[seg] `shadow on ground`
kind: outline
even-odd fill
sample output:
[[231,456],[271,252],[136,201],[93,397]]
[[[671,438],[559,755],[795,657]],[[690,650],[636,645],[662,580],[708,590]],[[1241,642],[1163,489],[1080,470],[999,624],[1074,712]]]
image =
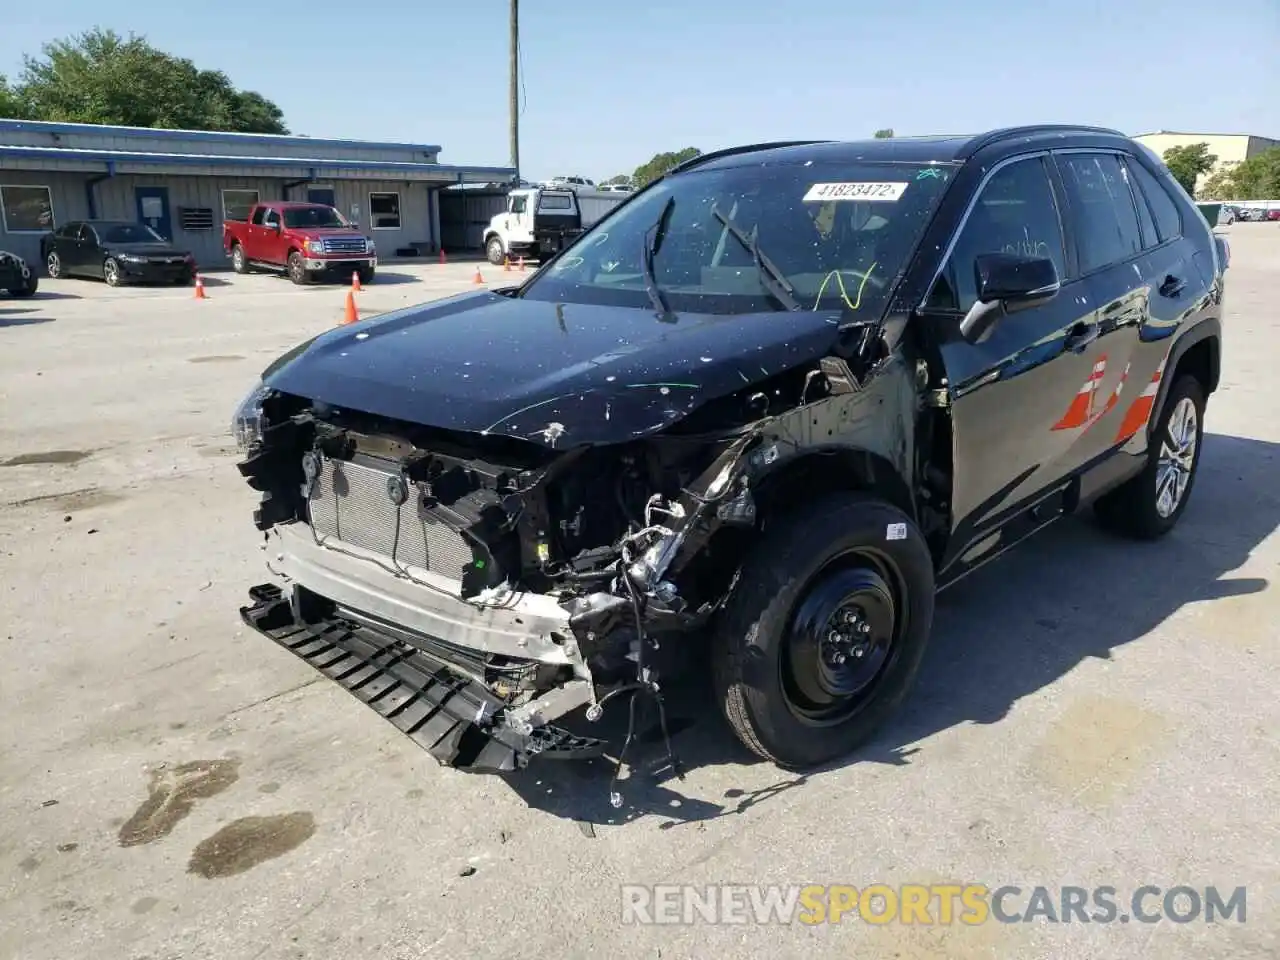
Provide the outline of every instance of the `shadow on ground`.
[[26,314],[40,314],[40,309],[33,307],[11,308],[0,307],[0,327],[12,327],[41,324],[54,321],[55,317],[45,316],[19,316]]
[[369,286],[378,286],[417,283],[421,282],[420,278],[413,275],[378,269],[375,275],[375,278]]
[[[931,646],[915,690],[876,741],[831,769],[861,762],[907,765],[922,738],[957,725],[999,723],[1020,699],[1050,685],[1089,658],[1109,659],[1112,651],[1146,634],[1186,605],[1263,591],[1269,581],[1259,577],[1229,577],[1280,524],[1280,444],[1208,433],[1192,499],[1177,530],[1159,542],[1137,543],[1113,537],[1093,523],[1088,512],[1061,522],[939,596]],[[733,815],[822,776],[822,771],[800,773],[778,770],[771,786],[758,791],[730,790],[717,802],[687,798],[666,768],[664,742],[649,723],[644,739],[627,752],[631,776],[621,784],[622,805],[615,809],[610,802],[613,762],[538,762],[505,780],[529,805],[577,822],[590,834],[594,824],[621,824],[654,814],[664,830],[689,822]],[[762,763],[741,747],[719,715],[706,684],[694,683],[670,692],[667,711],[674,747],[685,768]],[[595,725],[572,725],[582,732],[610,740],[612,755],[626,732],[624,701]]]

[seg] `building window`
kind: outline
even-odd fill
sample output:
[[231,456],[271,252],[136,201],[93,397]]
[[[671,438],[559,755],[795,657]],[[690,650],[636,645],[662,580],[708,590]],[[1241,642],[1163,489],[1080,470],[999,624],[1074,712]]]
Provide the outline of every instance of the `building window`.
[[400,199],[399,193],[394,192],[370,193],[369,198],[371,229],[376,230],[401,230]]
[[250,209],[259,202],[259,194],[258,190],[230,189],[222,191],[223,217],[224,221],[244,221],[248,219]]
[[50,189],[45,186],[30,186],[2,185],[0,189],[0,211],[3,215],[4,226],[7,233],[40,233],[51,230],[55,227]]

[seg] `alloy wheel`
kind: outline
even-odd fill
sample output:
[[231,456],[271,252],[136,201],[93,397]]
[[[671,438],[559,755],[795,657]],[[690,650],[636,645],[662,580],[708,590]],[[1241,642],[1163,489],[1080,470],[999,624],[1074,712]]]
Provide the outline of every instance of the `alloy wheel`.
[[1199,422],[1195,405],[1191,398],[1183,397],[1177,403],[1169,416],[1161,442],[1156,475],[1156,511],[1163,519],[1172,516],[1182,502],[1192,477],[1199,437]]

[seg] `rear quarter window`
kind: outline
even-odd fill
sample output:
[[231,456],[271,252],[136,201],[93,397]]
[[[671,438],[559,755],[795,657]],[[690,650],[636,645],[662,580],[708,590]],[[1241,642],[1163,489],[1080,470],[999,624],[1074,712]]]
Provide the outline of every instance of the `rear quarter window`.
[[1128,165],[1133,181],[1150,207],[1160,241],[1165,242],[1182,235],[1182,221],[1177,205],[1163,184],[1140,163],[1131,160]]

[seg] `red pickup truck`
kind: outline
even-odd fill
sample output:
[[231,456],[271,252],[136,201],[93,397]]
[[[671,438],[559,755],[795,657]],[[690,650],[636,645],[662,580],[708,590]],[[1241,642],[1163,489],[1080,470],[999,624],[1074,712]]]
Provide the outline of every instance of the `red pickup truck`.
[[354,271],[364,285],[374,280],[377,263],[375,244],[333,207],[321,204],[279,201],[253,205],[246,221],[225,221],[223,235],[224,249],[237,273],[247,273],[256,268],[285,271],[295,284],[304,284],[328,276],[350,277]]

